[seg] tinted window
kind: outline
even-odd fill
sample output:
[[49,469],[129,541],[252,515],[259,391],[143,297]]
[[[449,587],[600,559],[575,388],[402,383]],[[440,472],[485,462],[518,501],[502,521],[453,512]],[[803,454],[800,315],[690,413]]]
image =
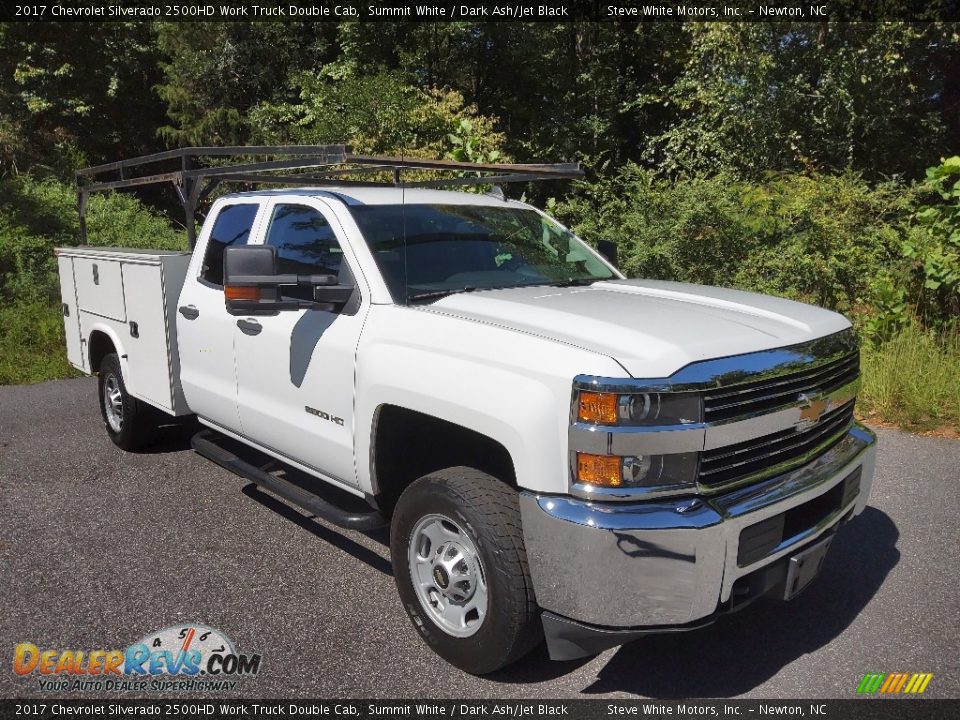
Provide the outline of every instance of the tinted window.
[[[285,204],[276,206],[272,215],[265,243],[276,248],[278,274],[295,274],[302,275],[325,274],[340,276],[343,263],[343,253],[331,227],[321,213],[314,209],[305,206]],[[284,287],[283,294],[310,300],[312,290],[305,286]]]
[[217,217],[208,243],[200,276],[203,280],[218,286],[223,286],[223,254],[226,247],[232,245],[242,245],[248,242],[252,226],[259,206],[255,204],[238,204],[224,207]]
[[338,274],[342,263],[342,251],[331,227],[322,214],[312,208],[296,205],[278,205],[273,212],[265,244],[277,248],[277,269],[279,274]]

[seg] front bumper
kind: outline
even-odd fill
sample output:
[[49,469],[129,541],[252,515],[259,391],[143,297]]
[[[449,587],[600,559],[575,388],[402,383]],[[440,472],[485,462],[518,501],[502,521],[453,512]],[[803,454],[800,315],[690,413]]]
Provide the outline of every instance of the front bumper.
[[521,493],[520,504],[527,553],[538,603],[545,611],[548,642],[557,622],[591,626],[603,635],[623,631],[637,633],[698,627],[723,609],[737,604],[738,579],[763,575],[757,572],[834,529],[844,520],[862,512],[869,496],[875,461],[875,435],[856,423],[842,440],[814,461],[790,472],[719,496],[664,499],[634,503],[586,501],[570,497]]

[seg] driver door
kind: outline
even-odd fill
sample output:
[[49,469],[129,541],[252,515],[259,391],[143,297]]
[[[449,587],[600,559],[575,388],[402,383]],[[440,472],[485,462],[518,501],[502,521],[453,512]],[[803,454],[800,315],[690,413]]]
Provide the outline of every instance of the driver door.
[[[356,486],[353,446],[355,354],[368,305],[358,285],[351,300],[338,313],[319,309],[282,311],[273,316],[237,317],[234,340],[236,363],[239,413],[243,434],[261,445],[347,485]],[[273,199],[265,210],[265,232],[260,233],[262,243],[276,247],[278,273],[338,275],[342,284],[357,284],[337,220],[320,199],[299,197]],[[297,299],[311,300],[312,289],[302,285],[284,290]]]

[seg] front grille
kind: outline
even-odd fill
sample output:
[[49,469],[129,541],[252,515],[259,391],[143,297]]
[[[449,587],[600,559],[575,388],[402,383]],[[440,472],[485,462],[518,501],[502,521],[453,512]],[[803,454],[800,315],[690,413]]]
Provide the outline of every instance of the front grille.
[[803,463],[814,452],[823,453],[842,438],[852,423],[855,400],[850,401],[823,415],[817,424],[804,430],[792,428],[765,436],[702,452],[698,480],[702,486],[713,488],[776,472],[784,472]]
[[859,353],[855,352],[825,364],[770,378],[706,391],[704,395],[704,420],[715,423],[772,411],[795,403],[800,393],[813,394],[828,393],[855,380],[859,374]]

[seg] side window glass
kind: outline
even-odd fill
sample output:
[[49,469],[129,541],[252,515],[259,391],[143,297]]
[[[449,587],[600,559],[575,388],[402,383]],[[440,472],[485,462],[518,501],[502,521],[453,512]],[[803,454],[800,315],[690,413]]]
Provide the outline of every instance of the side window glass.
[[331,227],[321,213],[311,207],[289,204],[275,206],[271,219],[265,243],[276,248],[277,270],[279,274],[324,274],[339,275],[343,259],[342,250]]
[[222,288],[223,282],[223,257],[225,248],[231,245],[242,245],[248,242],[253,223],[259,207],[257,204],[238,204],[225,206],[216,218],[207,246],[200,274],[201,279]]

